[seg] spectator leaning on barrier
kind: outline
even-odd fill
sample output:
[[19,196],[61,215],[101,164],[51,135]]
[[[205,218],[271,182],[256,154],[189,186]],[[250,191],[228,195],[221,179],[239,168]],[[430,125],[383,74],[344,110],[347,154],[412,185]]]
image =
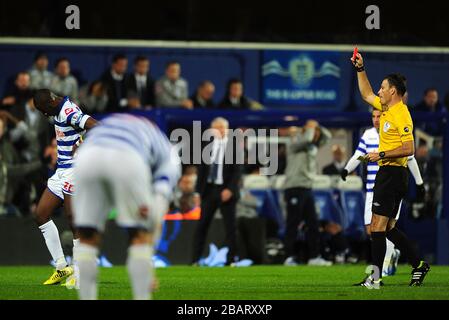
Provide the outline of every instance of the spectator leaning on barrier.
[[193,104],[194,109],[195,108],[200,108],[198,109],[204,108],[208,109],[209,108],[214,108],[215,105],[213,100],[213,96],[215,92],[215,88],[214,84],[210,81],[209,80],[205,80],[200,83],[195,92],[190,98]]
[[156,102],[158,107],[180,107],[188,109],[193,109],[192,101],[188,97],[188,84],[186,80],[181,77],[181,65],[177,62],[173,61],[166,64],[165,75],[159,79],[156,83],[155,91],[156,95]]
[[108,98],[107,106],[105,112],[116,112],[127,106],[126,93],[126,73],[128,65],[128,61],[127,57],[123,54],[116,54],[113,58],[112,63],[110,68],[103,73],[100,79],[105,86]]
[[292,127],[290,131],[291,138],[287,153],[287,166],[285,172],[286,177],[284,194],[287,211],[286,232],[284,241],[287,258],[284,263],[286,265],[297,265],[295,247],[298,231],[298,227],[304,219],[307,230],[306,235],[309,256],[308,265],[329,266],[332,262],[324,260],[320,255],[320,238],[318,217],[316,213],[314,197],[312,191],[313,179],[317,172],[317,156],[318,148],[324,145],[331,137],[331,133],[314,120],[308,120],[303,128]]
[[38,52],[35,57],[33,67],[29,70],[30,78],[30,89],[37,89],[49,87],[53,76],[53,73],[47,70],[49,61],[47,55],[43,52]]
[[[51,81],[50,89],[60,96],[69,96],[72,100],[77,101],[78,99],[78,83],[75,77],[71,75],[70,63],[67,58],[63,57],[58,59],[55,64],[55,73]],[[45,88],[42,87],[38,89]]]
[[137,95],[142,107],[146,108],[150,108],[155,105],[154,82],[149,72],[150,68],[150,61],[147,57],[143,56],[137,56],[134,61],[134,73],[130,74],[127,78],[126,85],[127,95]]

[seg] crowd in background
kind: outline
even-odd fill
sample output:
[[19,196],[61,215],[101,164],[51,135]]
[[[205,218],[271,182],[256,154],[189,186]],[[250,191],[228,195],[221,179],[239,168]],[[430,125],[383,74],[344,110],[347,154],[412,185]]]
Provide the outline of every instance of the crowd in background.
[[137,56],[133,62],[133,72],[128,73],[128,58],[122,54],[116,54],[112,59],[110,67],[90,83],[79,85],[79,81],[71,72],[71,65],[69,59],[60,56],[55,62],[53,71],[50,70],[48,56],[43,52],[37,52],[29,71],[19,71],[6,85],[3,96],[0,100],[0,168],[5,168],[0,173],[0,178],[3,182],[0,191],[0,213],[9,213],[19,215],[26,215],[35,209],[37,199],[46,185],[46,180],[56,169],[56,143],[54,139],[54,131],[49,120],[34,108],[32,96],[35,89],[48,88],[57,95],[68,96],[88,114],[95,114],[115,112],[124,112],[138,109],[145,110],[157,108],[213,109],[211,108],[240,110],[245,109],[259,109],[263,106],[244,95],[243,83],[237,78],[229,79],[225,95],[219,103],[214,101],[215,86],[210,80],[203,80],[190,97],[188,81],[181,76],[181,65],[175,61],[171,61],[166,64],[164,75],[155,81],[150,72],[150,60],[144,56]]

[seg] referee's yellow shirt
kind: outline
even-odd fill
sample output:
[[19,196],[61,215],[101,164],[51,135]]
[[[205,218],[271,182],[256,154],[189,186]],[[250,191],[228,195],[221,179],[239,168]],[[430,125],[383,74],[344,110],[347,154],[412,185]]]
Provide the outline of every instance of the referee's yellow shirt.
[[[380,102],[380,98],[377,95],[372,105],[375,109],[382,111],[380,119],[379,136],[380,136],[379,147],[379,152],[392,150],[402,146],[402,143],[408,141],[413,141],[413,122],[407,106],[402,101],[388,108],[388,110],[382,110],[382,106]],[[383,159],[378,162],[379,166],[400,166],[407,167],[407,157],[400,157],[402,158]]]

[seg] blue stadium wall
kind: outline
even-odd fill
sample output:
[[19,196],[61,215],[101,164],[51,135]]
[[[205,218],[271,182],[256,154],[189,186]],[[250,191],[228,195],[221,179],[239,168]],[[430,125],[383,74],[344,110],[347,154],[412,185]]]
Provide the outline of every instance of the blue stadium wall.
[[[113,55],[120,52],[125,53],[129,59],[128,71],[132,71],[132,62],[135,56],[142,54],[148,56],[151,60],[151,73],[154,78],[158,78],[163,74],[165,65],[168,61],[177,60],[182,64],[182,75],[188,80],[191,94],[201,80],[208,79],[216,83],[216,103],[223,97],[227,80],[232,77],[238,77],[243,80],[247,96],[258,101],[262,101],[262,85],[261,68],[264,50],[258,49],[209,49],[140,47],[76,45],[37,45],[7,44],[5,40],[0,46],[0,96],[2,96],[7,83],[18,71],[27,70],[31,67],[35,53],[39,51],[44,51],[48,54],[50,62],[49,69],[52,70],[56,59],[62,56],[68,57],[71,62],[72,72],[78,79],[81,85],[89,81],[97,79],[109,66]],[[374,52],[371,50],[365,53],[367,70],[376,92],[384,75],[393,72],[399,72],[407,76],[409,91],[409,103],[413,105],[419,102],[426,87],[436,87],[442,96],[448,91],[447,82],[447,76],[449,72],[449,54],[431,52],[427,53]],[[338,64],[341,70],[339,82],[339,99],[336,105],[328,108],[336,111],[351,110],[366,110],[366,106],[361,100],[357,91],[355,74],[349,61],[351,53],[340,49],[333,51],[331,46],[328,52],[333,52],[338,55]],[[312,107],[322,109],[322,106],[317,105]]]

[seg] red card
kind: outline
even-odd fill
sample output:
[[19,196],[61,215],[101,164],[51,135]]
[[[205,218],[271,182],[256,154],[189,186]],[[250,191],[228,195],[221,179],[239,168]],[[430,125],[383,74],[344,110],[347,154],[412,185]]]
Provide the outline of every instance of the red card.
[[358,48],[356,47],[355,46],[353,53],[353,60],[355,61],[357,57],[358,52]]

